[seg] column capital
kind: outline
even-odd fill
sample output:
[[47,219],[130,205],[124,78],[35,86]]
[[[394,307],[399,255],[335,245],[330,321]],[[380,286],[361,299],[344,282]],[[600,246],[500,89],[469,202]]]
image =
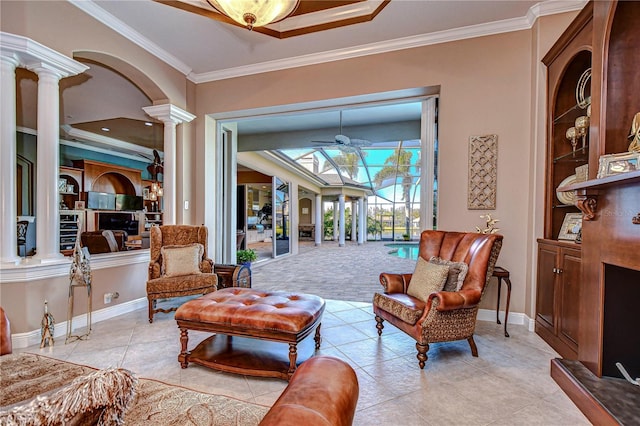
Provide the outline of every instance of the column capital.
[[11,57],[18,61],[20,66],[35,71],[41,68],[45,68],[50,72],[57,74],[61,78],[79,74],[87,70],[89,67],[79,62],[41,44],[28,38],[21,36],[4,32],[0,32],[0,50],[2,58]]
[[1,55],[0,56],[0,61],[2,64],[6,64],[10,66],[14,69],[18,67],[20,63],[19,59],[16,55],[9,53],[5,54],[4,50],[3,50]]
[[142,108],[145,113],[151,117],[161,120],[165,123],[169,122],[177,124],[192,121],[196,116],[172,104],[165,104],[161,105],[156,105]]

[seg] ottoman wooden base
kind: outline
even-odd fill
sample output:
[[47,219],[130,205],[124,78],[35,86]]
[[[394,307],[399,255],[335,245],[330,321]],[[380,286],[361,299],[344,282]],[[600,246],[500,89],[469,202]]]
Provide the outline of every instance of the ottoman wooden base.
[[[266,292],[254,289],[230,288],[217,291],[188,302],[179,308],[175,317],[180,329],[181,352],[178,359],[184,369],[191,362],[223,371],[265,377],[276,377],[288,380],[302,361],[313,355],[313,348],[308,344],[301,345],[300,358],[298,352],[298,344],[314,331],[315,350],[319,349],[321,341],[320,330],[320,322],[324,307],[324,301],[316,296],[298,293],[280,292]],[[191,352],[187,351],[188,341],[188,330],[206,331],[217,334],[202,342]],[[283,344],[288,342],[288,352]]]

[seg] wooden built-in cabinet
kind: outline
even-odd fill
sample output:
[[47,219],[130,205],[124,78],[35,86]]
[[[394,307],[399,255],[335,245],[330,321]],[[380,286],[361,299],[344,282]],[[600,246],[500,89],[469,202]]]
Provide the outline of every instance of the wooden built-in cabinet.
[[[547,133],[544,220],[544,239],[539,240],[536,310],[536,332],[564,358],[577,359],[579,340],[578,336],[580,291],[581,255],[580,245],[573,241],[558,241],[565,216],[570,213],[580,214],[578,207],[557,192],[558,187],[575,182],[578,167],[589,164],[591,140],[588,130],[583,136],[577,133],[573,145],[567,135],[568,129],[576,127],[576,118],[589,116],[588,102],[583,101],[591,97],[591,79],[587,78],[592,66],[592,26],[593,4],[589,3],[578,16],[543,59],[548,71],[547,100],[547,114],[548,120]],[[578,94],[582,85],[582,99]]]
[[[636,308],[640,297],[640,170],[598,178],[599,159],[602,155],[624,153],[629,149],[628,135],[633,118],[640,110],[640,97],[637,90],[640,85],[640,30],[640,1],[590,1],[542,61],[548,66],[548,100],[547,179],[545,193],[545,220],[544,239],[539,241],[536,331],[565,358],[574,358],[573,352],[577,349],[577,362],[565,359],[553,359],[550,374],[593,424],[639,424],[640,389],[624,379],[616,364],[622,364],[632,378],[640,377],[640,314]],[[590,57],[592,71],[591,92],[591,125],[588,146],[588,181],[562,185],[562,191],[571,191],[582,214],[582,243],[579,247],[556,241],[561,215],[554,206],[555,186],[571,170],[555,161],[560,153],[555,150],[562,139],[558,111],[566,108],[564,98],[571,99],[571,82]],[[553,267],[562,269],[562,273],[553,273]]]
[[537,311],[535,328],[537,333],[565,358],[572,359],[577,359],[578,350],[579,320],[579,303],[581,268],[581,254],[580,247],[570,243],[548,243],[543,240],[539,240],[538,249],[538,269],[537,273],[538,281],[536,300]]

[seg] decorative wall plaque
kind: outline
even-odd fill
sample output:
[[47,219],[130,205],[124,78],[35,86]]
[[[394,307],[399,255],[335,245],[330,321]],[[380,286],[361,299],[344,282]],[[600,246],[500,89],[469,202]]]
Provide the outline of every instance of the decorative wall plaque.
[[496,208],[497,168],[497,135],[487,135],[483,136],[471,136],[469,142],[468,210],[488,210]]

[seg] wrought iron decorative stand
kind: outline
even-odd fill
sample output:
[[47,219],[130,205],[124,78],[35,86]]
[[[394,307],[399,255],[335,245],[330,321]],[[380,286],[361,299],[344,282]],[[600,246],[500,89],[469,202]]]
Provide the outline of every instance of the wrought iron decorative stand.
[[[69,275],[70,279],[69,287],[68,304],[67,329],[65,344],[71,341],[87,339],[92,331],[92,300],[91,279],[90,254],[87,247],[80,247],[80,234],[82,227],[78,226],[78,235],[74,249],[72,262]],[[79,335],[72,335],[73,329],[72,325],[74,300],[74,290],[79,287],[86,288],[87,294],[87,324],[86,333]]]

